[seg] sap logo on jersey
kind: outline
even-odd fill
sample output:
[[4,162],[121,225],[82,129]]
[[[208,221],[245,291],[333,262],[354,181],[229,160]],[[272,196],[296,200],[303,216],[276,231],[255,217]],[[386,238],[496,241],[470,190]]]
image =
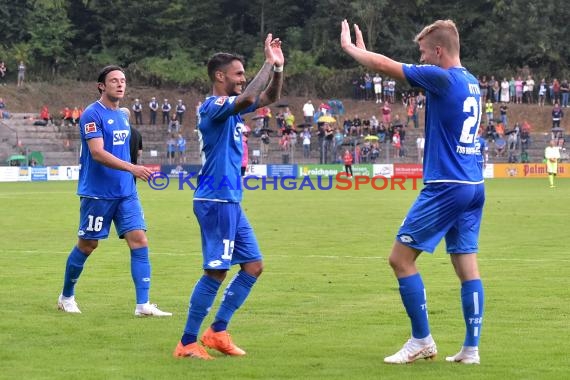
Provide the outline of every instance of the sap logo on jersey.
[[129,136],[130,131],[128,130],[117,130],[113,131],[113,145],[124,145],[128,136]]
[[234,132],[234,141],[239,142],[240,140],[240,136],[242,133],[243,128],[244,130],[244,124],[240,122],[236,124],[236,128]]

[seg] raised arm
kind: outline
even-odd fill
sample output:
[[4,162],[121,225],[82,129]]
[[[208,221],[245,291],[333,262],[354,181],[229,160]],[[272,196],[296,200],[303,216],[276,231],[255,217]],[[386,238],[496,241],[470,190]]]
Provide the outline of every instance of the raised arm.
[[347,20],[343,20],[341,24],[341,35],[340,40],[342,49],[348,54],[361,64],[376,72],[380,72],[393,78],[399,80],[404,80],[406,79],[403,72],[403,64],[383,55],[368,51],[365,46],[361,30],[359,29],[358,25],[354,24],[355,38],[355,45],[352,41],[349,25]]
[[257,101],[259,108],[270,104],[280,99],[283,80],[283,72],[284,58],[281,46],[281,42],[278,38],[273,39],[272,34],[268,34],[266,38],[264,46],[265,58],[265,62],[255,77],[238,98],[242,98],[248,106]]

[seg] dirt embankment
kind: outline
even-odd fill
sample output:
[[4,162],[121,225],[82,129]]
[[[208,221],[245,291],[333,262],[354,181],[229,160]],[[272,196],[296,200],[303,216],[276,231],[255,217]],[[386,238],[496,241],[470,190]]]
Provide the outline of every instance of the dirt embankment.
[[[83,107],[99,98],[95,83],[87,82],[68,82],[58,85],[43,83],[27,83],[23,88],[17,88],[13,83],[6,86],[0,86],[0,97],[4,99],[10,112],[38,112],[43,105],[47,105],[54,117],[58,117],[61,110],[65,107]],[[186,105],[188,114],[193,114],[196,105],[203,95],[191,89],[175,88],[155,88],[139,86],[129,86],[123,104],[130,107],[138,97],[146,109],[143,114],[144,120],[148,120],[148,103],[153,96],[161,103],[166,97],[174,108],[178,99],[182,99]],[[522,105],[510,104],[508,116],[510,125],[516,122],[528,121],[533,128],[533,132],[549,132],[551,127],[551,114],[552,106],[548,104],[543,108],[536,105]],[[351,99],[342,99],[346,113],[345,117],[368,117],[374,114],[381,120],[380,105],[372,101],[355,101]],[[306,98],[284,96],[281,102],[287,102],[300,123],[302,119],[302,106],[306,102]],[[393,106],[393,113],[398,113],[405,121],[405,111],[399,103]],[[570,109],[569,114],[563,119],[562,127],[568,130],[570,115]],[[322,100],[313,98],[312,101],[316,108]],[[498,105],[495,105],[495,118],[499,116]]]

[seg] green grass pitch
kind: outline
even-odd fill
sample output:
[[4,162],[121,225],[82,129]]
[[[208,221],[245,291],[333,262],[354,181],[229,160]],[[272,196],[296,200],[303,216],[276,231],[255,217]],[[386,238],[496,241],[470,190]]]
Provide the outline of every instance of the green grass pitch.
[[[401,366],[383,365],[383,357],[397,351],[409,336],[410,329],[387,258],[398,226],[418,192],[413,190],[377,191],[368,188],[358,191],[247,191],[243,204],[265,255],[265,272],[229,327],[235,341],[249,353],[243,358],[220,357],[211,362],[173,359],[172,352],[183,331],[191,289],[201,274],[200,233],[192,211],[192,191],[173,188],[155,192],[143,183],[138,185],[146,217],[153,269],[151,300],[175,315],[166,319],[138,319],[134,317],[134,290],[130,276],[128,248],[113,233],[88,260],[76,290],[82,315],[69,315],[56,310],[66,258],[76,239],[79,205],[74,182],[24,183],[0,183],[0,293],[2,309],[0,319],[0,379],[360,379],[558,379],[567,377],[570,366],[568,347],[570,319],[570,233],[567,226],[570,215],[570,180],[558,179],[556,189],[550,189],[545,179],[496,179],[487,181],[487,199],[480,241],[480,265],[486,293],[486,305],[480,350],[482,365],[468,366],[446,363],[445,356],[456,353],[464,339],[464,323],[461,315],[459,285],[442,243],[433,255],[423,254],[418,262],[427,289],[431,328],[439,350],[438,359]],[[203,327],[212,322],[212,312]]]

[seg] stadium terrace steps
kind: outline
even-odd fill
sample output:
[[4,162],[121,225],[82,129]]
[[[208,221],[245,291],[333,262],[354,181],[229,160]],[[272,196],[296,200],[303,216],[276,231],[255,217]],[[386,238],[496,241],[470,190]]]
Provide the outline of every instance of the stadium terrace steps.
[[[59,125],[37,126],[32,124],[37,118],[37,114],[29,113],[16,113],[9,119],[0,120],[0,159],[3,163],[9,155],[34,151],[39,151],[43,153],[46,165],[73,165],[78,163],[79,144],[79,129],[73,126]],[[166,143],[168,136],[167,126],[160,124],[155,126],[147,125],[136,126],[142,134],[144,147],[143,158],[143,163],[168,163],[166,156]],[[267,157],[257,161],[261,163],[281,164],[286,162],[290,163],[319,164],[318,139],[313,132],[311,155],[308,159],[303,158],[303,148],[299,138],[295,149],[286,157],[278,143],[279,137],[273,132]],[[418,163],[416,145],[416,139],[422,129],[407,128],[405,144],[406,156],[394,159],[391,145],[387,143],[381,143],[381,152],[377,163]],[[192,164],[200,164],[199,145],[197,133],[190,126],[181,130],[187,141],[186,162]],[[533,133],[532,138],[533,143],[528,151],[531,162],[538,162],[542,161],[544,150],[549,138],[549,134],[541,133]],[[494,157],[494,144],[489,143],[489,163],[508,162],[508,154],[504,153],[503,157]],[[250,163],[253,162],[253,151],[261,148],[260,138],[249,136]],[[157,157],[150,156],[151,150],[157,151]],[[520,161],[520,151],[516,155]],[[363,142],[362,137],[358,141]]]

